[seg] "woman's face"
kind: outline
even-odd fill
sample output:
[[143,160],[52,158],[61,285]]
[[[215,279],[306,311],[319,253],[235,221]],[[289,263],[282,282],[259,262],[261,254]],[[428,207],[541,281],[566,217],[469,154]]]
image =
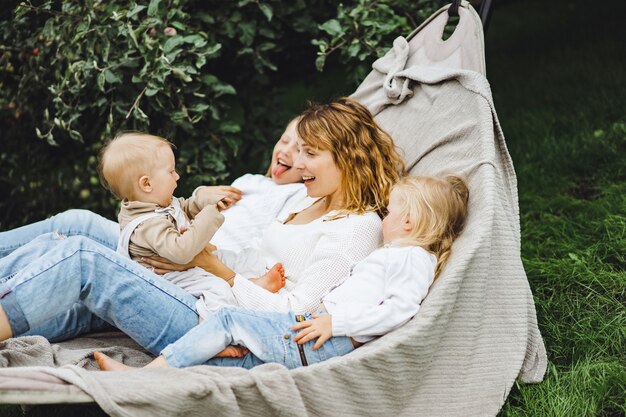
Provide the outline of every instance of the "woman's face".
[[[333,160],[333,155],[330,151],[317,149],[306,145],[299,138],[297,142],[298,148],[298,155],[294,164],[302,178],[307,189],[307,194],[311,197],[317,198],[322,197],[341,198],[342,184],[343,173]],[[335,202],[341,203],[340,199]]]
[[302,179],[301,174],[293,167],[297,152],[297,134],[296,132],[297,120],[293,120],[287,127],[281,137],[276,143],[273,151],[270,172],[272,180],[278,185],[300,182]]

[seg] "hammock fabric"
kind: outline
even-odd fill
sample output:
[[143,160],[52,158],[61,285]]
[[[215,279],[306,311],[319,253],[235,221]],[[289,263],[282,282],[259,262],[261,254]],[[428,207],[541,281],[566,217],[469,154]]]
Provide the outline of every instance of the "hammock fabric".
[[467,177],[471,193],[469,215],[465,229],[455,243],[448,265],[431,289],[417,316],[399,329],[360,348],[346,356],[308,367],[290,371],[278,364],[268,364],[249,370],[200,366],[184,369],[147,369],[126,373],[96,372],[89,354],[97,348],[124,362],[137,365],[146,363],[150,358],[129,340],[118,333],[91,335],[52,346],[42,337],[23,337],[4,342],[0,355],[0,372],[0,403],[95,402],[106,412],[114,416],[275,415],[329,415],[496,416],[517,377],[523,382],[540,383],[547,367],[545,349],[537,325],[535,306],[520,257],[520,233],[516,177],[495,110],[485,73],[482,31],[478,17],[465,0],[459,9],[460,21],[454,34],[445,42],[440,39],[447,16],[444,7],[407,38],[397,38],[388,54],[374,63],[373,70],[352,96],[367,106],[402,149],[412,175],[455,173]]

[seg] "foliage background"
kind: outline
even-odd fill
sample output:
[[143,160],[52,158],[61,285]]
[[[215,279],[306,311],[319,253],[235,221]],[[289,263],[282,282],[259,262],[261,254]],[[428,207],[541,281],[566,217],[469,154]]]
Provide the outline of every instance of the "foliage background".
[[[139,2],[115,0],[49,1],[10,2],[0,13],[0,125],[2,129],[0,188],[0,229],[15,227],[72,207],[88,208],[114,219],[116,202],[99,184],[96,172],[97,154],[104,141],[122,130],[142,130],[170,138],[177,146],[177,163],[182,177],[178,194],[185,195],[199,184],[224,183],[244,172],[263,172],[273,143],[288,120],[302,110],[307,99],[326,100],[335,95],[351,92],[377,56],[382,54],[397,34],[405,33],[444,2],[436,0],[400,1],[351,0],[338,5],[331,1],[245,1],[155,0]],[[320,79],[318,70],[324,69],[326,77]]]

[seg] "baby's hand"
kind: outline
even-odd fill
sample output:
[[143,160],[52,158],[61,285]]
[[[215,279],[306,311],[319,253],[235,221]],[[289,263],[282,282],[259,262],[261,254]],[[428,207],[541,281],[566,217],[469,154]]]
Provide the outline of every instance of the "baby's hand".
[[332,319],[330,314],[322,314],[320,315],[312,315],[313,319],[298,323],[292,327],[292,331],[300,330],[293,339],[299,344],[303,344],[309,341],[318,338],[312,349],[316,350],[324,344],[328,339],[332,337]]
[[198,190],[196,194],[199,198],[205,198],[210,200],[212,204],[217,204],[217,207],[220,211],[228,209],[232,205],[241,199],[243,195],[242,191],[232,186],[205,186]]

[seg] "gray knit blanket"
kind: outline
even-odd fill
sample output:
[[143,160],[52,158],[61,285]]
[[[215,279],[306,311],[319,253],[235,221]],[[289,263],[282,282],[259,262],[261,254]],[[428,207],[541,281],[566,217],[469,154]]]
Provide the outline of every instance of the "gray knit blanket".
[[0,389],[0,402],[25,403],[94,401],[112,416],[238,416],[313,415],[496,416],[516,379],[529,383],[541,382],[546,368],[546,353],[537,324],[534,302],[520,257],[520,233],[516,177],[494,107],[487,79],[479,72],[432,66],[411,65],[405,39],[398,39],[391,51],[374,64],[374,69],[352,97],[367,105],[401,148],[412,175],[460,174],[468,180],[471,196],[466,227],[453,246],[449,262],[427,296],[416,317],[402,327],[339,358],[291,371],[278,364],[268,364],[249,370],[200,366],[184,369],[146,369],[120,373],[96,371],[90,353],[99,349],[133,366],[145,364],[151,358],[133,342],[117,333],[93,335],[54,345],[39,337],[16,338],[0,344]]

